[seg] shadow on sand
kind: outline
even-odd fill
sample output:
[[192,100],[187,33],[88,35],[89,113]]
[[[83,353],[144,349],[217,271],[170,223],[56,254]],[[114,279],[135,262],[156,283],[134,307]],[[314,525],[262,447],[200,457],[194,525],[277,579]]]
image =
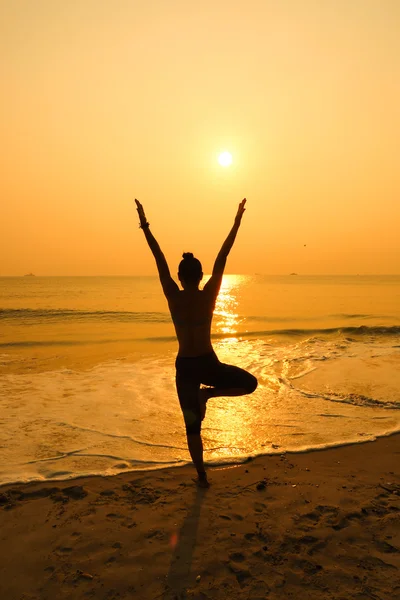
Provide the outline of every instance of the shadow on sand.
[[187,597],[186,592],[187,588],[195,586],[196,573],[191,573],[193,556],[196,547],[201,506],[208,489],[196,488],[193,497],[193,502],[185,518],[179,531],[171,541],[173,549],[169,570],[166,578],[165,591],[162,597],[166,599],[180,600]]

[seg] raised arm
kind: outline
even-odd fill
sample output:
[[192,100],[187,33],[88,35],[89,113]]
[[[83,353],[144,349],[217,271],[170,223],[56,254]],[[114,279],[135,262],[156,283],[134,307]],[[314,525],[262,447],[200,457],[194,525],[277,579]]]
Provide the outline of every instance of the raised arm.
[[236,238],[236,236],[240,226],[242,217],[245,210],[246,198],[244,198],[239,205],[233,226],[222,246],[215,261],[211,277],[204,287],[204,290],[211,290],[213,294],[217,295],[220,287],[226,263],[227,258]]
[[157,241],[150,230],[150,226],[146,218],[142,204],[136,199],[135,200],[140,222],[140,228],[143,230],[146,240],[155,259],[161,284],[165,295],[168,299],[174,293],[179,291],[179,288],[175,281],[171,277],[168,265],[164,255]]

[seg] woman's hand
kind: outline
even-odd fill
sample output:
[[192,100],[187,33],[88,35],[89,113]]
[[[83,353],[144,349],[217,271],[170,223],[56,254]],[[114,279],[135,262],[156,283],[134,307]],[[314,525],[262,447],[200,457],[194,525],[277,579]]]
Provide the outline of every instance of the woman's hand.
[[142,205],[136,198],[135,201],[140,222],[140,228],[148,227],[149,225],[146,218],[143,206]]
[[240,225],[243,214],[245,211],[246,198],[244,198],[240,203],[238,207],[238,210],[235,219],[235,223],[239,225]]

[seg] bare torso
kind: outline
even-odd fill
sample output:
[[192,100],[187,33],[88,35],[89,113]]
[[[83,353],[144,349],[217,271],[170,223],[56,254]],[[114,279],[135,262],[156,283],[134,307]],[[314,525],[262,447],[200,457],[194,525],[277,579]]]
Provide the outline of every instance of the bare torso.
[[178,292],[168,299],[169,306],[179,345],[178,355],[184,357],[191,357],[204,355],[212,351],[211,337],[211,325],[215,303],[214,295],[209,290],[189,289],[185,289]]

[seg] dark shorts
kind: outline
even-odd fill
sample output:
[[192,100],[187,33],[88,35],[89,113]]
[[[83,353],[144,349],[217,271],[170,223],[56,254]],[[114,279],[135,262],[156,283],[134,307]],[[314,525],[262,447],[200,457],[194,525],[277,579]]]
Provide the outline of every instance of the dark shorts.
[[201,429],[201,418],[199,398],[199,390],[201,384],[214,387],[216,392],[220,389],[225,390],[230,388],[243,389],[245,394],[253,393],[257,386],[257,379],[245,370],[238,367],[220,362],[215,352],[197,357],[176,357],[176,387],[185,422],[187,434],[199,434]]

